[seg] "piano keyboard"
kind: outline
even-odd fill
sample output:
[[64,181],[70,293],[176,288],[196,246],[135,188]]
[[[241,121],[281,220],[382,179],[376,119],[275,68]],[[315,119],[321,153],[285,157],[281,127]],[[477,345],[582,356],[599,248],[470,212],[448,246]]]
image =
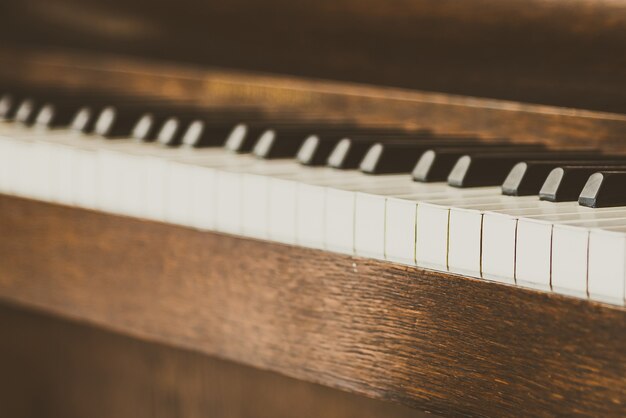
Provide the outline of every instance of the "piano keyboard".
[[458,133],[440,134],[423,131],[412,132],[390,126],[369,127],[289,112],[267,114],[256,109],[199,109],[192,104],[52,92],[6,95],[0,99],[0,193],[156,221],[428,268],[609,303],[625,304],[626,261],[626,156],[605,155],[590,149],[562,151],[546,149],[542,144],[519,144],[503,139],[483,139]]

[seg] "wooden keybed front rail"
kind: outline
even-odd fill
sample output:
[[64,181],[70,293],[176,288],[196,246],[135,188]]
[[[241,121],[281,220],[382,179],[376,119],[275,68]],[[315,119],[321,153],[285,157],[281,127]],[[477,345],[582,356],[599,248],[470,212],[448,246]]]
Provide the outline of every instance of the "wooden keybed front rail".
[[626,309],[410,267],[223,235],[10,197],[0,195],[0,300],[108,328],[135,337],[182,347],[305,380],[438,413],[457,415],[499,416],[503,415],[542,416],[586,414],[590,416],[622,416],[626,406]]
[[626,115],[620,114],[537,105],[359,84],[260,74],[146,61],[111,55],[23,50],[0,48],[0,85],[16,83],[71,89],[93,89],[147,97],[156,96],[196,102],[203,105],[254,106],[277,110],[298,110],[308,114],[325,115],[353,120],[365,125],[392,124],[414,128],[430,129],[440,133],[462,133],[479,135],[485,138],[506,138],[520,142],[539,141],[560,149],[571,147],[598,147],[611,151],[625,152]]

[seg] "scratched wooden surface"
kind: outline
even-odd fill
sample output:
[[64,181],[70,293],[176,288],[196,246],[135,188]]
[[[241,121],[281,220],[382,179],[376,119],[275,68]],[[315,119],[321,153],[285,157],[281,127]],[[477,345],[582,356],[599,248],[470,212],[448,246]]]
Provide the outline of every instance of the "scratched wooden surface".
[[114,330],[137,338],[170,344],[304,380],[445,415],[497,416],[501,415],[546,416],[562,415],[623,416],[626,410],[626,363],[623,349],[626,344],[626,311],[618,308],[456,276],[322,252],[199,231],[30,201],[5,196],[0,198],[0,299]]

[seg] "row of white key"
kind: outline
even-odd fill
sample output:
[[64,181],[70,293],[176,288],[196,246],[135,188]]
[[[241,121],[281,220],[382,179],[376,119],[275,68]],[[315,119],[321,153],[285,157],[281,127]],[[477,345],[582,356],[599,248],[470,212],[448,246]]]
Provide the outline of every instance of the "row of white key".
[[72,135],[62,131],[39,133],[5,124],[0,129],[0,192],[103,211],[235,234],[397,262],[505,282],[618,304],[624,304],[626,208],[588,209],[573,203],[543,203],[535,197],[510,197],[501,195],[498,187],[457,189],[439,183],[413,183],[408,175],[367,176],[359,172],[305,167],[290,161],[261,161],[250,156],[237,156],[220,149],[171,149],[124,140],[103,140]]

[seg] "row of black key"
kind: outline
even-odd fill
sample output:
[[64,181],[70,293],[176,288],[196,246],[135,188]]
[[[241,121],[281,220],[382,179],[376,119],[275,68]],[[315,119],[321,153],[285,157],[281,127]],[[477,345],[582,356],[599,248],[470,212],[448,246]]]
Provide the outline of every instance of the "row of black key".
[[593,207],[619,206],[626,205],[626,157],[605,155],[593,150],[552,151],[537,143],[516,144],[503,140],[480,141],[477,137],[462,135],[436,135],[426,131],[410,132],[392,127],[362,128],[355,124],[331,122],[322,118],[309,117],[308,121],[295,120],[293,113],[281,113],[270,118],[256,109],[202,108],[190,103],[180,103],[157,99],[149,101],[126,97],[104,97],[98,94],[64,94],[48,92],[40,101],[24,94],[6,95],[0,98],[0,119],[16,121],[23,124],[50,128],[65,127],[84,133],[90,133],[109,138],[130,137],[146,142],[155,141],[168,146],[210,147],[221,146],[238,153],[251,153],[266,159],[295,158],[303,164],[311,166],[327,165],[339,169],[357,169],[371,175],[411,173],[415,181],[445,181],[456,187],[502,186],[503,194],[515,196],[539,195],[542,200],[558,202],[579,200],[582,205]]

